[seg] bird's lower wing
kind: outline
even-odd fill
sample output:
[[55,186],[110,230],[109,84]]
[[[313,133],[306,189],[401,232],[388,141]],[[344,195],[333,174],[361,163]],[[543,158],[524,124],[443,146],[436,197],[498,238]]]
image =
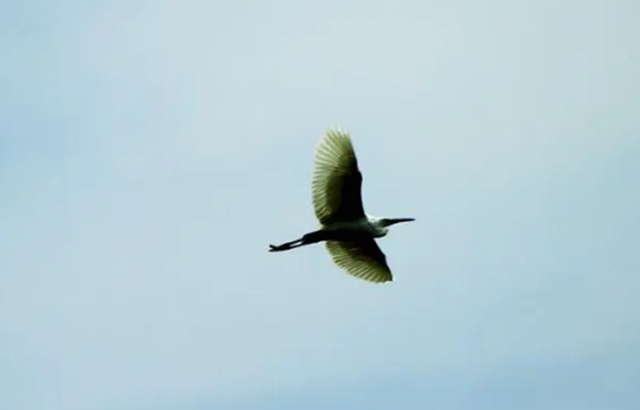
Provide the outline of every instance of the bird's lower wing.
[[350,274],[361,279],[378,283],[392,281],[392,274],[386,262],[386,257],[373,238],[354,241],[327,241],[326,244],[328,250],[336,264]]

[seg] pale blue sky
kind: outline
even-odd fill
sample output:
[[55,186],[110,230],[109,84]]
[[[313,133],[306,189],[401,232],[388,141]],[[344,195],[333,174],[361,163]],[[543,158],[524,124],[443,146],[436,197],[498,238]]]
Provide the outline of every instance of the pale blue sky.
[[[0,410],[401,409],[482,410],[632,410],[640,406],[637,382],[640,378],[640,81],[640,3],[631,1],[295,1],[9,1],[0,4],[0,378]],[[335,124],[350,129],[365,178],[365,206],[369,214],[418,218],[416,223],[396,227],[381,243],[397,280],[383,287],[354,279],[336,268],[322,245],[281,254],[268,254],[267,244],[288,240],[316,227],[309,194],[313,149],[324,131]]]

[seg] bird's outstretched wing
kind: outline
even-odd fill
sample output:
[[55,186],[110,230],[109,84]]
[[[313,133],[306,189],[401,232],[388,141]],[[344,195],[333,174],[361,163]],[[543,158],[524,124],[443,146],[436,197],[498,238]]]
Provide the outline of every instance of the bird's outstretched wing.
[[329,130],[316,148],[312,189],[313,202],[316,215],[321,224],[325,225],[339,221],[350,221],[365,217],[361,195],[362,176],[358,168],[356,156],[348,133],[338,130]]
[[355,241],[327,241],[326,246],[335,263],[350,274],[361,279],[378,283],[392,281],[392,274],[389,267],[386,262],[386,257],[373,238],[369,238]]

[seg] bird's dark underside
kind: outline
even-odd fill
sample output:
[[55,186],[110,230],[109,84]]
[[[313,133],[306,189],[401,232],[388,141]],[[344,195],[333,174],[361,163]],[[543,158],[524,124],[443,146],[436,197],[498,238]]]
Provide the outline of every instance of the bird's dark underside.
[[270,252],[276,252],[289,250],[298,247],[312,244],[324,241],[356,241],[360,239],[371,239],[370,235],[365,233],[354,231],[348,231],[318,230],[305,234],[302,238],[278,245],[270,245]]

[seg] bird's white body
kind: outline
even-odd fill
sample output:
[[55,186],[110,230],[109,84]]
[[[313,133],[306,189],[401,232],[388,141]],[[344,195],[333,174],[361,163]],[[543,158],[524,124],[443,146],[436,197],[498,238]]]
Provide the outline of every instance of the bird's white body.
[[386,282],[392,280],[392,274],[386,262],[386,258],[374,239],[386,236],[391,224],[415,220],[411,218],[379,218],[365,214],[361,194],[362,175],[359,170],[354,150],[348,133],[338,130],[330,130],[321,141],[316,150],[312,191],[312,196],[315,214],[321,225],[320,230],[305,234],[302,238],[276,246],[271,244],[271,251],[283,251],[317,242],[325,241],[328,250],[336,264],[351,274],[362,279],[374,282]]
[[323,226],[322,230],[333,231],[349,231],[367,234],[375,238],[380,238],[386,236],[390,228],[382,225],[380,217],[379,218],[368,215],[367,216],[351,221],[344,221],[336,222]]

